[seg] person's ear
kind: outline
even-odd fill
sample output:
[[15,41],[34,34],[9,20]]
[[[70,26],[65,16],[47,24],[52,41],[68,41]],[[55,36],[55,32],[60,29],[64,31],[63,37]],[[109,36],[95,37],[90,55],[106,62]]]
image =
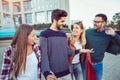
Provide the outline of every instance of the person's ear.
[[57,22],[57,20],[55,19],[53,19],[53,22]]

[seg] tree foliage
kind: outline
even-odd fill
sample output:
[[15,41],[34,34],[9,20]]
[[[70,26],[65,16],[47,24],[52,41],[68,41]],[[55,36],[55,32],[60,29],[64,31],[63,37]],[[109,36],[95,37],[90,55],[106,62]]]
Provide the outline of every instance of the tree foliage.
[[112,21],[108,22],[109,23],[105,26],[107,27],[112,27],[114,29],[120,29],[120,12],[116,13],[115,13],[112,18]]

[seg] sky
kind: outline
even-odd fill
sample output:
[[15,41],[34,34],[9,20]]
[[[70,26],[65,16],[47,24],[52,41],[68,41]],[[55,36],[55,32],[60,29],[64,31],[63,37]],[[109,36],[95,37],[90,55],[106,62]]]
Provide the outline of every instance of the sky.
[[72,0],[68,1],[70,2],[70,20],[78,20],[82,21],[84,25],[87,29],[87,27],[92,27],[93,25],[92,20],[94,20],[94,16],[99,13],[103,13],[107,15],[109,21],[112,20],[112,16],[116,13],[120,12],[120,0]]

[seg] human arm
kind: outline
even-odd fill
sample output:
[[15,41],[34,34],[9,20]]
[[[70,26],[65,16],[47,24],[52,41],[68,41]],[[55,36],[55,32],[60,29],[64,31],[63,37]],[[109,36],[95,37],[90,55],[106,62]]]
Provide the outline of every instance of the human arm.
[[3,57],[3,61],[1,70],[0,79],[1,80],[10,80],[10,76],[11,64],[12,64],[11,59],[11,51],[9,46],[5,51]]
[[115,31],[111,28],[107,28],[106,27],[105,32],[107,35],[115,36]]
[[71,50],[69,48],[68,52],[69,50],[69,55],[74,55],[80,53],[78,54],[82,54],[85,53],[83,54],[89,53],[93,53],[94,52],[93,49],[83,49]]
[[106,28],[105,32],[106,34],[111,36],[112,38],[111,39],[113,43],[118,43],[116,44],[120,45],[120,35],[117,33],[111,28]]
[[41,70],[43,74],[45,77],[46,79],[48,75],[52,75],[54,74],[49,71],[51,71],[50,68],[48,56],[47,51],[48,50],[47,47],[48,49],[47,44],[48,46],[47,38],[42,36],[40,36],[40,40],[41,52]]
[[106,52],[116,55],[120,54],[120,31],[118,29],[116,32],[115,30],[115,35],[113,36],[111,36],[111,40],[106,50]]

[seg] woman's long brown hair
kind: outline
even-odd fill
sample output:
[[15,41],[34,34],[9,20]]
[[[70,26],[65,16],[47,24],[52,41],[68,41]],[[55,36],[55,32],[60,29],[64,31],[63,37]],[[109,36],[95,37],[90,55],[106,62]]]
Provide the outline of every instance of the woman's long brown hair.
[[18,77],[22,72],[23,71],[25,71],[26,62],[27,50],[27,44],[28,36],[31,32],[33,29],[33,27],[29,25],[25,24],[21,24],[21,26],[20,24],[16,32],[14,37],[13,38],[11,45],[14,49],[15,47],[15,51],[16,49],[14,56],[15,54],[13,69],[12,74],[13,72],[14,77]]

